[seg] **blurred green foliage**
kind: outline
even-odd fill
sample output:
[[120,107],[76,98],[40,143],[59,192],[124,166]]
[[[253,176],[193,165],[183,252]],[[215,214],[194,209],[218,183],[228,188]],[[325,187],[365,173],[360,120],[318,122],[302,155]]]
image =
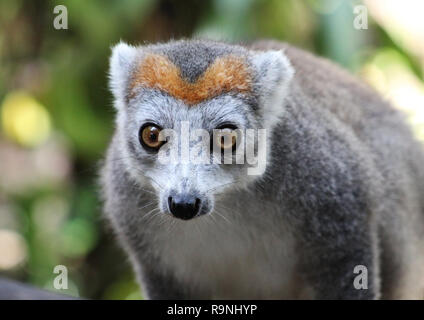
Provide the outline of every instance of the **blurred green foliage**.
[[[183,37],[205,37],[233,41],[247,41],[258,38],[273,38],[286,41],[325,56],[354,71],[358,71],[383,48],[389,48],[409,66],[413,73],[422,81],[420,65],[415,57],[394,42],[383,27],[370,20],[370,30],[359,31],[352,28],[353,14],[352,6],[361,2],[344,0],[194,0],[184,1],[170,0],[52,1],[16,0],[0,2],[0,104],[3,100],[2,129],[0,136],[0,241],[4,240],[7,245],[0,246],[0,273],[39,286],[52,289],[53,267],[60,264],[68,266],[70,283],[67,293],[90,298],[136,299],[141,297],[126,258],[115,243],[111,230],[102,219],[96,179],[98,166],[112,133],[114,112],[107,82],[108,59],[111,46],[122,39],[131,43],[154,42]],[[53,29],[54,6],[65,4],[68,10],[68,30]],[[41,109],[46,111],[48,136],[33,141],[40,129]],[[25,93],[18,100],[9,98],[16,92]],[[19,102],[22,111],[14,108]]]

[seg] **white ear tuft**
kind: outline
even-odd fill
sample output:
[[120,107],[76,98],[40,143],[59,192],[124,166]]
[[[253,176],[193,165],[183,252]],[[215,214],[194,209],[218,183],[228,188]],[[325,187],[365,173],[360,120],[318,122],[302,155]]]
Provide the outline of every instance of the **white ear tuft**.
[[137,51],[138,49],[123,42],[120,42],[112,48],[112,54],[110,60],[110,65],[109,80],[111,90],[116,100],[116,104],[120,105],[125,102],[125,97],[127,93],[128,84],[128,80],[136,59]]
[[288,87],[294,75],[295,71],[289,60],[282,50],[272,50],[258,53],[253,56],[253,64],[257,74],[256,83],[259,92],[260,106],[262,110],[263,116],[267,126],[273,126],[283,112],[283,101],[288,92]]
[[270,51],[262,52],[255,55],[253,59],[253,63],[257,72],[258,79],[257,80],[259,87],[261,88],[262,94],[272,94],[272,92],[282,86],[287,86],[294,74],[294,70],[290,62],[287,57],[282,51],[272,50]]

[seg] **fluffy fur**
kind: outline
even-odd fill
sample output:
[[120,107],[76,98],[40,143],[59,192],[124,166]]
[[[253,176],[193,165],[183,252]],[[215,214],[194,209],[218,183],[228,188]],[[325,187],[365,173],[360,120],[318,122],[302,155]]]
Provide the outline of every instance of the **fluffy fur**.
[[131,90],[134,94],[140,87],[155,88],[169,94],[173,97],[182,100],[189,105],[194,105],[207,99],[210,99],[221,94],[233,91],[241,93],[250,93],[252,80],[251,75],[245,62],[239,57],[231,55],[216,59],[201,76],[196,82],[192,83],[182,78],[180,70],[170,61],[166,57],[155,54],[146,54],[137,68],[135,72],[130,86]]
[[[121,44],[114,48],[111,60],[111,86],[117,110],[116,132],[112,140],[102,174],[102,182],[106,213],[131,260],[140,282],[149,298],[299,298],[332,299],[423,298],[424,234],[424,156],[421,145],[415,141],[402,116],[367,86],[329,62],[282,43],[274,42],[258,42],[246,47],[216,42],[195,40],[136,47]],[[138,129],[146,121],[153,121],[164,128],[180,129],[182,121],[190,121],[190,129],[201,128],[211,131],[222,123],[231,122],[241,128],[266,128],[268,135],[267,145],[268,155],[265,173],[260,176],[246,176],[249,165],[187,164],[159,164],[156,155],[146,152],[138,141]],[[201,81],[208,69],[223,57],[236,56],[245,61],[251,73],[251,94],[224,90],[203,100],[194,99],[196,108],[181,96],[155,86],[142,86],[131,96],[132,76],[138,69],[146,52],[163,56],[178,68],[178,74],[189,83]],[[194,192],[202,201],[201,216],[188,221],[177,220],[168,214],[166,200],[168,195]],[[363,264],[368,270],[368,289],[360,290],[354,289],[354,267]]]

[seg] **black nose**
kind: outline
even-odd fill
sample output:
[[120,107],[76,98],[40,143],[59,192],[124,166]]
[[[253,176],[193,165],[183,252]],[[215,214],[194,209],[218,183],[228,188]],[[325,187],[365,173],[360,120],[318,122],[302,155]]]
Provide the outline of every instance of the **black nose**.
[[168,197],[168,205],[169,209],[173,216],[180,219],[188,220],[194,217],[198,214],[200,207],[201,203],[200,199],[193,196],[182,196]]

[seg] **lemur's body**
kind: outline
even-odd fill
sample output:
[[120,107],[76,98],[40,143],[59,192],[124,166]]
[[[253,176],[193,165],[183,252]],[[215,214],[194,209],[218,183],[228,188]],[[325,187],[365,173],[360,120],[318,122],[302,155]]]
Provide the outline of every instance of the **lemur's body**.
[[[122,44],[115,49],[112,59],[111,82],[118,110],[117,127],[102,174],[107,213],[122,244],[129,254],[138,276],[149,298],[422,298],[424,293],[424,156],[420,146],[412,137],[401,116],[369,88],[328,62],[286,45],[274,42],[257,43],[248,48],[203,41],[184,41],[136,49]],[[242,123],[238,127],[268,129],[268,159],[265,174],[254,177],[245,176],[247,165],[171,166],[158,165],[154,154],[147,154],[137,142],[138,129],[147,119],[161,122],[161,127],[178,127],[178,121],[188,120],[193,128],[214,127],[216,119],[233,114],[232,122]],[[187,221],[176,219],[165,213],[170,208],[165,204],[185,192],[195,192],[201,203],[197,218]],[[218,83],[211,80],[223,76],[223,71],[213,73],[212,63],[229,56],[240,57],[239,75],[252,74],[248,82],[224,70],[225,79]],[[368,268],[368,290],[356,290],[353,284],[357,264]],[[176,69],[183,82],[170,75]],[[218,88],[202,91],[210,83]],[[154,67],[165,71],[154,74]],[[170,78],[173,86],[165,85]]]

